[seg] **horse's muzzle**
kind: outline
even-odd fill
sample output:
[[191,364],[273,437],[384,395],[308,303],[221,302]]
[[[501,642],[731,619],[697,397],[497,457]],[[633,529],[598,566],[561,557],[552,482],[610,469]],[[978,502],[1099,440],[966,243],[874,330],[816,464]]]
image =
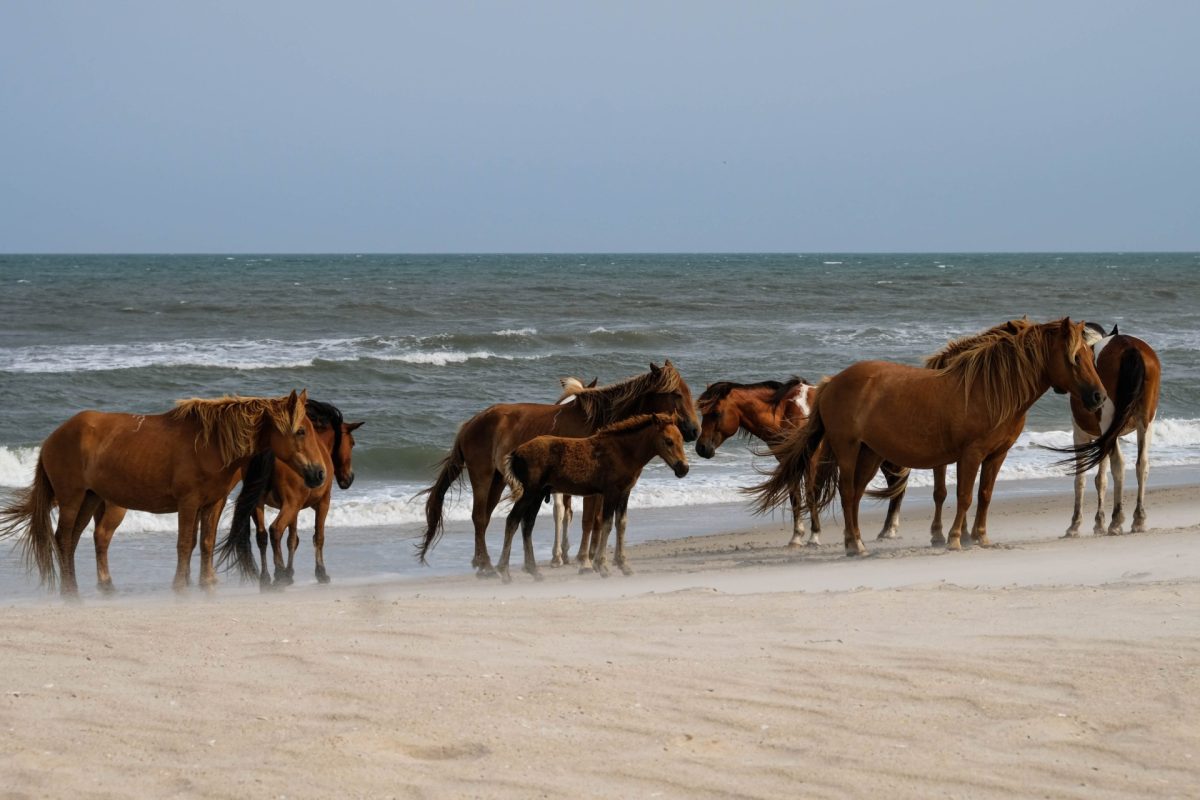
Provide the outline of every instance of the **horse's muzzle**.
[[325,470],[322,466],[316,465],[309,465],[304,468],[303,475],[305,483],[308,488],[316,488],[324,484],[325,480]]
[[345,478],[338,476],[337,479],[338,486],[343,490],[349,489],[353,483],[355,475],[352,470]]
[[710,443],[701,441],[697,441],[695,448],[697,454],[706,459],[710,459],[715,456],[716,448]]
[[1088,410],[1094,412],[1099,411],[1107,398],[1103,391],[1096,389],[1092,389],[1084,393],[1082,399]]
[[679,461],[674,464],[672,468],[677,478],[682,478],[688,474],[689,470],[689,465],[684,461]]
[[693,424],[689,421],[685,421],[678,425],[682,436],[685,442],[692,442],[697,440],[700,432],[699,427]]

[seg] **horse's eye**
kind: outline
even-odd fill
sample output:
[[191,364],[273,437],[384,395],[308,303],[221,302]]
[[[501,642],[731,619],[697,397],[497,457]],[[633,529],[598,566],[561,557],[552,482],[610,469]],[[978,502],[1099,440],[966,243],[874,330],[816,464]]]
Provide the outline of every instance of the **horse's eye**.
[[298,437],[302,437],[306,435],[306,432],[304,428],[300,428],[296,430],[295,435]]

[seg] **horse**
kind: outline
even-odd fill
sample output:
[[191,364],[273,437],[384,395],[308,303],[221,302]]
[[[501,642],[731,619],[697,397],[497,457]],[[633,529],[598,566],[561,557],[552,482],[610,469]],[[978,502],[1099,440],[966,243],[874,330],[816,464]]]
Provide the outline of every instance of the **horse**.
[[[1148,453],[1159,396],[1161,366],[1156,353],[1146,342],[1135,337],[1120,334],[1116,325],[1108,335],[1100,326],[1093,326],[1088,337],[1093,352],[1096,370],[1110,398],[1098,414],[1087,409],[1072,396],[1070,404],[1073,423],[1073,440],[1076,447],[1085,446],[1106,432],[1115,431],[1118,437],[1137,430],[1137,497],[1131,532],[1146,531],[1145,489],[1149,468]],[[1074,487],[1074,508],[1071,522],[1064,538],[1077,538],[1082,522],[1082,504],[1087,469],[1098,467],[1095,482],[1098,498],[1093,530],[1095,535],[1120,534],[1125,520],[1122,501],[1124,477],[1124,461],[1117,438],[1112,439],[1111,468],[1113,480],[1113,504],[1111,522],[1105,527],[1105,457],[1090,463],[1085,453],[1078,456]]]
[[[307,392],[281,398],[237,397],[180,400],[172,411],[160,414],[134,414],[81,411],[50,434],[42,444],[32,484],[0,512],[0,539],[23,532],[21,539],[27,568],[38,570],[43,583],[54,587],[61,569],[61,593],[71,598],[78,595],[74,557],[79,539],[88,522],[106,506],[178,515],[177,567],[173,586],[178,592],[190,585],[190,561],[200,525],[201,564],[200,585],[210,589],[217,581],[212,559],[218,520],[229,492],[254,455],[267,449],[302,475],[307,486],[319,486],[326,478],[316,433],[303,411]],[[57,526],[51,526],[51,509],[58,504]]]
[[[957,471],[957,509],[946,548],[959,551],[977,471],[980,479],[979,502],[971,539],[987,547],[986,516],[996,476],[1007,453],[1019,434],[1029,407],[1049,389],[1074,395],[1089,410],[1099,409],[1107,397],[1082,334],[1084,325],[1064,319],[1039,325],[1017,320],[949,344],[937,368],[911,366],[879,361],[858,362],[819,385],[809,421],[773,448],[780,462],[764,482],[744,491],[756,497],[756,510],[761,514],[782,503],[802,484],[809,513],[831,504],[835,491],[840,495],[844,519],[844,542],[847,556],[866,554],[859,531],[858,508],[867,485],[884,459],[909,468],[933,468],[955,463]],[[1102,436],[1079,451],[1079,455],[1108,450],[1112,441]]]
[[[746,384],[729,381],[719,381],[708,385],[697,401],[701,416],[701,432],[695,446],[696,451],[702,458],[711,459],[724,441],[741,432],[757,437],[768,445],[780,442],[789,431],[806,423],[816,387],[794,376],[785,382],[769,380]],[[817,513],[812,514],[812,531],[806,540],[803,516],[803,500],[800,491],[790,497],[793,517],[793,531],[787,547],[816,546],[820,544],[820,522]],[[903,496],[891,495],[886,519],[878,539],[898,538],[898,512]],[[885,462],[882,468],[890,488],[903,478],[905,471]]]
[[502,465],[502,475],[511,492],[513,506],[506,520],[504,544],[498,568],[504,582],[510,582],[509,561],[513,537],[518,525],[522,527],[525,560],[523,569],[539,581],[542,577],[533,554],[532,532],[540,504],[548,500],[552,492],[601,497],[603,510],[594,570],[608,578],[607,542],[615,517],[617,532],[614,564],[630,575],[624,552],[624,539],[629,495],[648,462],[657,456],[669,465],[679,479],[687,475],[689,468],[684,447],[684,438],[672,414],[656,413],[635,416],[605,427],[585,438],[542,435],[522,444],[505,458]]
[[[324,584],[330,581],[323,559],[324,529],[332,495],[332,477],[342,490],[350,489],[355,477],[352,464],[353,432],[362,426],[363,422],[346,423],[340,409],[333,405],[309,399],[306,405],[306,413],[315,430],[321,447],[327,477],[321,485],[313,488],[306,486],[301,476],[285,465],[276,465],[268,452],[262,455],[266,463],[250,467],[236,502],[229,532],[219,545],[219,566],[231,561],[238,566],[243,578],[257,577],[262,588],[269,588],[272,584],[266,554],[268,530],[265,524],[264,504],[281,510],[269,528],[275,568],[274,586],[284,586],[294,582],[294,555],[299,543],[297,527],[299,511],[312,508],[315,512],[314,552],[316,580]],[[253,517],[258,547],[261,555],[261,574],[257,571],[249,545],[249,520]],[[284,530],[288,531],[288,559],[284,565],[281,543]]]
[[651,363],[649,371],[614,384],[578,391],[573,402],[564,405],[552,404],[518,403],[493,405],[466,421],[460,428],[449,454],[440,462],[435,483],[421,493],[426,495],[426,530],[422,541],[416,545],[418,559],[422,563],[443,532],[443,506],[446,492],[461,480],[465,472],[470,481],[473,495],[472,519],[475,535],[475,553],[471,563],[480,577],[496,576],[487,548],[485,537],[487,526],[505,486],[501,471],[502,460],[519,445],[539,435],[548,434],[578,438],[591,435],[601,428],[629,417],[647,413],[676,413],[681,433],[686,441],[695,441],[699,430],[690,389],[670,360],[661,367]]

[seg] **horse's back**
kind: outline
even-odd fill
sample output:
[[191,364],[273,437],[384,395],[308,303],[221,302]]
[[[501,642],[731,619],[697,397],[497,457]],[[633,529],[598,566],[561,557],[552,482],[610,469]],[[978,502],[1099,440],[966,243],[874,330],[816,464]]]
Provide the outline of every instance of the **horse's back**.
[[[1141,406],[1122,432],[1122,436],[1140,425],[1147,425],[1154,419],[1157,406],[1161,375],[1161,363],[1152,347],[1139,338],[1119,333],[1105,341],[1096,358],[1096,369],[1103,385],[1110,398],[1117,398],[1121,390],[1122,363],[1135,351],[1140,357],[1142,378],[1144,383]],[[1093,437],[1100,434],[1098,413],[1087,411],[1076,397],[1071,397],[1071,409],[1077,425]]]
[[589,432],[582,424],[581,417],[574,404],[564,405],[532,403],[507,403],[490,406],[464,423],[459,432],[456,442],[469,462],[473,460],[472,456],[488,458],[497,469],[503,458],[523,444],[541,435],[554,434],[575,437],[585,435]]

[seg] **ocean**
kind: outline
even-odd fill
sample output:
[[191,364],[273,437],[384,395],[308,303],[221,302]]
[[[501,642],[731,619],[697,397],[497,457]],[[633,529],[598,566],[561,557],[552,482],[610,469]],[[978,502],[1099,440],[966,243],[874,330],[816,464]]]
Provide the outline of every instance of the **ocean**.
[[[563,375],[614,382],[671,358],[697,395],[713,380],[754,381],[800,375],[813,382],[858,360],[880,358],[914,364],[949,340],[1024,314],[1039,321],[1070,315],[1144,338],[1160,353],[1164,375],[1152,466],[1200,466],[1200,254],[946,254],[484,255],[0,255],[0,493],[30,482],[40,440],[72,414],[89,408],[147,413],[166,411],[178,397],[281,394],[298,387],[341,408],[348,420],[364,420],[354,455],[357,483],[336,495],[328,523],[327,559],[336,578],[340,550],[355,553],[351,574],[408,574],[416,570],[408,540],[419,531],[423,505],[413,496],[430,483],[461,422],[492,403],[514,401],[553,402]],[[688,477],[678,481],[663,464],[650,465],[633,496],[632,509],[659,508],[659,520],[686,506],[741,504],[739,488],[756,480],[752,449],[741,440],[728,442],[711,462],[695,457]],[[1067,400],[1050,392],[1032,409],[1027,428],[1002,469],[1001,483],[1062,476],[1054,455],[1037,446],[1070,442]],[[117,584],[122,549],[146,554],[133,571],[160,570],[145,580],[167,587],[174,558],[174,515],[130,514],[111,548]],[[441,569],[466,570],[470,523],[462,496],[448,508],[448,536],[432,554]],[[0,598],[30,583],[12,567],[16,556],[0,551]],[[304,512],[298,575],[309,576],[311,512]],[[82,576],[90,573],[90,548],[84,543],[77,559]],[[548,520],[535,533],[543,550],[551,537]],[[494,519],[490,541],[498,543],[502,522]],[[913,484],[929,484],[928,473],[917,473]]]

